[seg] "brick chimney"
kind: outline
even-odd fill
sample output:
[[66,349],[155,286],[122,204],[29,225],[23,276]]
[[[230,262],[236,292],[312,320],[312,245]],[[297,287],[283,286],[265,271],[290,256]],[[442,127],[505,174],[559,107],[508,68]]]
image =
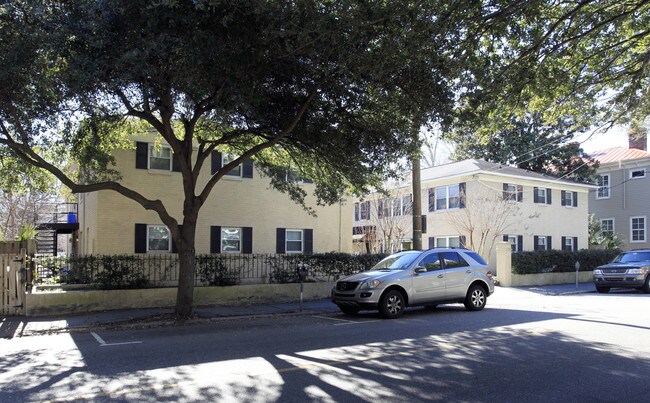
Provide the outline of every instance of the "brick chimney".
[[647,151],[647,136],[648,132],[646,128],[642,126],[633,125],[628,132],[628,148],[632,149],[636,149],[644,151]]

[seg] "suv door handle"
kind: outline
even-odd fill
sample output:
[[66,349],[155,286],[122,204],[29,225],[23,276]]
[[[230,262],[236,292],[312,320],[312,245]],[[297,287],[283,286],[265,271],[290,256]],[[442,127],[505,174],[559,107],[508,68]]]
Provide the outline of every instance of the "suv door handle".
[[469,269],[465,271],[467,272],[465,273],[471,274],[472,272],[473,271]]
[[440,274],[436,277],[440,278],[444,278],[444,275],[442,274]]

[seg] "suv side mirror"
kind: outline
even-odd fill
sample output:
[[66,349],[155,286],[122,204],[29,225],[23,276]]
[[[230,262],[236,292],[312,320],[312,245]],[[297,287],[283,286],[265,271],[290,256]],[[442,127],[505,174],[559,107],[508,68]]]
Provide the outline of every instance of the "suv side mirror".
[[414,269],[414,274],[418,274],[427,272],[427,270],[426,268],[422,266],[419,266]]

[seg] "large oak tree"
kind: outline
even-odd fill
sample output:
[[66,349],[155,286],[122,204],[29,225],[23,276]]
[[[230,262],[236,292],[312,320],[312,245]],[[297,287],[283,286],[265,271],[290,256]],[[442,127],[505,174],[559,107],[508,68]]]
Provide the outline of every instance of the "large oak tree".
[[[51,0],[29,1],[13,0],[0,7],[0,145],[31,164],[49,171],[74,193],[113,190],[155,212],[169,228],[179,253],[180,274],[176,313],[185,318],[192,310],[196,223],[200,209],[224,173],[252,156],[274,185],[299,202],[305,197],[303,190],[280,179],[281,165],[298,166],[300,174],[314,179],[319,202],[335,202],[348,188],[363,190],[389,173],[388,167],[417,148],[414,134],[422,124],[440,124],[444,129],[452,122],[477,129],[508,120],[510,113],[542,109],[546,115],[588,110],[601,92],[618,85],[618,105],[635,103],[647,80],[647,34],[647,2],[586,1],[558,3],[550,1],[500,1],[488,2],[432,0],[388,2],[384,1],[144,0]],[[179,163],[183,185],[183,215],[175,218],[161,202],[124,185],[112,167],[111,148],[134,130],[153,131],[170,145]],[[200,188],[196,180],[212,150],[228,150],[239,156]],[[72,150],[82,176],[66,172],[62,161],[46,157],[39,149],[61,158]]]

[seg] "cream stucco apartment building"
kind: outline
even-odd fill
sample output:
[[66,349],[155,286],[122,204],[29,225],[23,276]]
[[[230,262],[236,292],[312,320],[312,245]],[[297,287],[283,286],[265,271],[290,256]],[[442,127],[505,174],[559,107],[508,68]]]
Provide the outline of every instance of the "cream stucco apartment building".
[[[593,184],[558,178],[504,165],[473,159],[428,168],[421,171],[421,196],[423,233],[422,238],[423,247],[444,247],[464,245],[476,249],[494,265],[494,242],[504,240],[510,242],[514,251],[554,249],[561,250],[576,250],[588,247],[588,212],[589,192],[598,188]],[[404,185],[395,187],[392,196],[370,195],[355,203],[354,220],[355,250],[360,251],[364,249],[381,250],[410,248],[412,234],[411,193],[410,179]],[[396,242],[386,242],[385,228],[401,238]],[[394,217],[401,227],[397,230],[385,223]]]
[[646,150],[646,144],[645,140],[635,148],[617,147],[595,152],[591,156],[600,163],[598,170],[599,177],[598,182],[599,188],[590,194],[589,210],[600,223],[602,233],[607,234],[617,234],[623,242],[621,246],[624,250],[650,248],[650,239],[648,235],[648,220],[650,216],[650,154]]
[[[350,252],[352,241],[351,215],[352,205],[344,203],[324,207],[316,206],[314,198],[308,197],[307,204],[315,209],[316,217],[310,215],[281,192],[271,189],[269,179],[260,175],[251,160],[229,172],[218,182],[200,213],[196,236],[196,250],[197,254],[212,253],[311,253],[337,251]],[[170,239],[169,232],[157,215],[118,193],[109,190],[78,195],[78,215],[79,225],[78,254],[97,254],[173,253],[175,248]],[[143,136],[135,139],[135,149],[115,149],[116,168],[122,175],[122,183],[141,192],[147,198],[161,200],[173,216],[182,219],[182,191],[181,174],[175,170],[171,149],[164,144],[154,145],[155,136]],[[199,178],[199,185],[205,184],[210,176],[229,161],[227,155],[215,152]],[[310,195],[314,185],[304,180],[305,191]]]

